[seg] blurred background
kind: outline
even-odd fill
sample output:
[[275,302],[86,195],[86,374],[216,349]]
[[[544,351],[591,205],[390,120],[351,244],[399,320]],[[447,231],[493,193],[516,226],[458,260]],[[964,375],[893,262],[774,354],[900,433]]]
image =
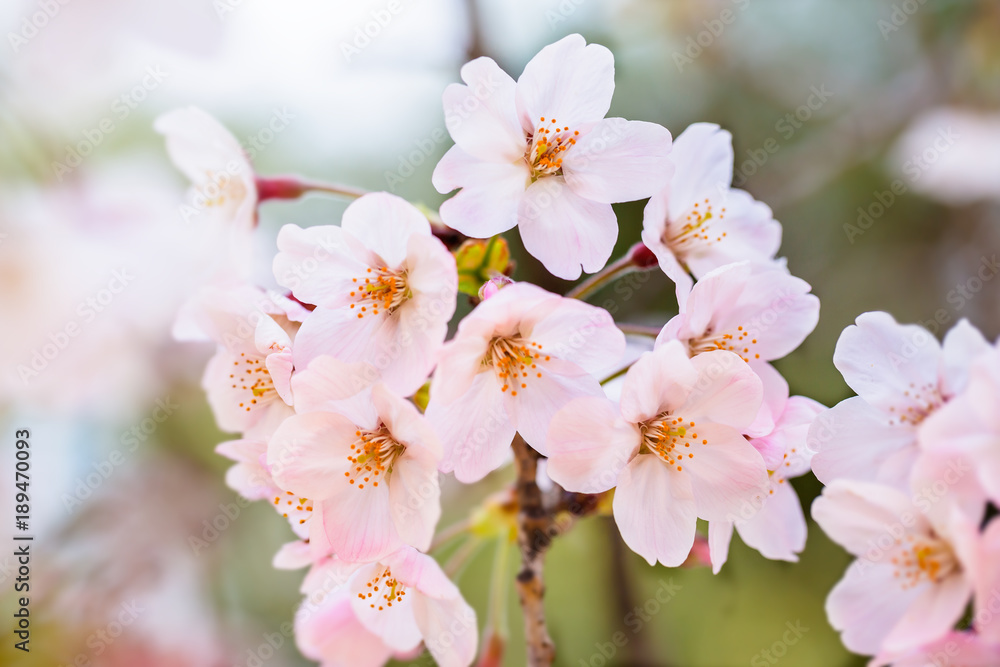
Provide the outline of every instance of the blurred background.
[[[468,58],[488,54],[515,77],[537,49],[575,31],[615,53],[617,87],[611,114],[664,124],[675,136],[693,121],[714,121],[734,133],[737,184],[770,205],[785,228],[781,253],[822,299],[820,326],[799,350],[777,364],[796,392],[832,405],[850,393],[830,361],[838,335],[861,311],[886,309],[902,322],[922,322],[939,336],[964,317],[993,339],[1000,333],[1000,204],[1000,3],[963,0],[878,0],[867,2],[749,0],[368,0],[7,0],[0,5],[0,450],[0,507],[13,532],[14,431],[28,427],[32,434],[32,651],[16,652],[7,622],[3,623],[2,665],[305,666],[289,632],[302,573],[274,571],[270,558],[293,535],[270,508],[241,502],[222,480],[229,462],[213,452],[226,435],[218,431],[198,383],[212,346],[175,344],[169,331],[179,305],[206,279],[177,208],[188,185],[169,162],[152,120],[166,110],[194,104],[216,116],[246,145],[257,139],[255,166],[260,174],[294,173],[397,194],[435,208],[443,200],[429,184],[433,165],[451,144],[445,133],[440,94]],[[840,667],[865,663],[842,648],[823,611],[824,599],[849,560],[810,523],[809,545],[797,564],[767,561],[735,540],[729,562],[718,577],[705,568],[656,569],[621,547],[612,522],[594,517],[557,542],[548,560],[548,608],[560,665],[731,666],[777,664]],[[260,285],[274,285],[269,270],[277,230],[284,224],[335,224],[346,203],[330,197],[263,204],[255,251]],[[676,311],[672,286],[657,271],[600,294],[593,303],[614,305],[621,320],[660,325]],[[459,573],[459,585],[484,621],[494,550],[483,546]],[[508,479],[502,473],[475,487],[446,486],[444,526]],[[515,276],[563,292],[569,285],[546,275],[508,233],[518,264]],[[0,606],[6,619],[15,607],[13,549],[0,548]],[[618,206],[621,251],[639,239],[642,202]],[[510,585],[508,665],[524,664],[520,614]],[[806,509],[820,490],[815,478],[794,480]],[[261,135],[276,113],[292,118],[283,132]],[[776,650],[790,626],[802,637]]]

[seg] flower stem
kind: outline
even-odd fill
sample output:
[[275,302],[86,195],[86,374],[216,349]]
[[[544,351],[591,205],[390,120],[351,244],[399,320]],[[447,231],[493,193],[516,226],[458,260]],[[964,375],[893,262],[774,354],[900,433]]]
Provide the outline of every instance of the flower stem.
[[447,561],[442,568],[449,578],[457,581],[459,572],[463,569],[471,557],[477,553],[482,544],[482,540],[476,537],[473,537],[466,540],[454,553]]
[[610,282],[628,274],[638,271],[647,271],[657,266],[654,254],[641,242],[634,245],[625,255],[611,263],[598,273],[594,274],[567,292],[565,296],[569,298],[585,299]]
[[512,443],[517,469],[516,492],[519,506],[517,530],[522,566],[516,577],[516,584],[524,617],[528,667],[549,667],[554,662],[555,646],[547,630],[543,598],[544,594],[543,567],[545,553],[551,542],[551,517],[544,506],[542,493],[536,482],[537,463],[541,455],[531,448],[518,433]]

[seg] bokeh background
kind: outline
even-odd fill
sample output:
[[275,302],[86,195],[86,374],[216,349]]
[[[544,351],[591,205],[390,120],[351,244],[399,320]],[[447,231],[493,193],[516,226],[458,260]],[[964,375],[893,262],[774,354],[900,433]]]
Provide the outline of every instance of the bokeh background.
[[[965,0],[689,0],[350,0],[6,0],[0,6],[0,504],[13,533],[14,430],[32,430],[32,653],[14,652],[8,622],[3,622],[2,665],[305,665],[288,633],[302,574],[273,571],[270,557],[292,534],[268,506],[240,504],[222,480],[228,463],[213,450],[222,441],[198,383],[211,347],[173,343],[169,331],[177,308],[206,278],[178,209],[186,184],[169,162],[151,123],[164,110],[194,104],[217,116],[245,143],[258,136],[255,166],[261,174],[295,173],[395,193],[435,208],[443,200],[429,184],[433,166],[448,147],[439,96],[468,58],[489,54],[515,77],[537,49],[573,31],[609,47],[616,55],[617,87],[611,114],[662,123],[676,136],[692,121],[714,121],[734,133],[737,183],[771,206],[785,229],[781,253],[822,299],[820,326],[799,350],[777,364],[796,392],[831,405],[850,393],[830,361],[838,335],[861,311],[886,309],[902,321],[923,322],[939,335],[964,316],[994,339],[1000,331],[1000,207],[1000,3]],[[548,607],[560,665],[667,665],[699,667],[776,664],[765,656],[793,625],[803,636],[769,655],[783,664],[834,667],[864,664],[846,652],[824,618],[823,600],[849,561],[811,522],[808,547],[797,564],[769,562],[735,540],[729,563],[718,577],[705,568],[654,569],[620,546],[612,522],[595,517],[555,544],[548,561]],[[273,285],[268,269],[280,225],[335,224],[346,202],[316,197],[262,205],[256,248],[259,283]],[[659,325],[677,310],[670,283],[656,272],[594,299],[615,304],[620,320]],[[460,587],[484,619],[495,550],[485,542],[459,573]],[[444,527],[506,481],[502,472],[478,487],[446,486]],[[516,276],[563,292],[569,285],[547,276],[508,233],[518,262]],[[639,238],[642,202],[618,206],[621,251]],[[510,639],[505,665],[524,664],[517,598],[508,586]],[[0,554],[0,608],[5,619],[13,608],[14,557]],[[50,342],[60,349],[35,375],[19,373]],[[820,490],[815,478],[795,481],[805,508]],[[259,133],[276,113],[291,117],[286,129],[269,137]],[[664,586],[677,588],[667,604],[656,601]],[[386,25],[369,26],[393,4]],[[59,346],[68,325],[78,332]]]

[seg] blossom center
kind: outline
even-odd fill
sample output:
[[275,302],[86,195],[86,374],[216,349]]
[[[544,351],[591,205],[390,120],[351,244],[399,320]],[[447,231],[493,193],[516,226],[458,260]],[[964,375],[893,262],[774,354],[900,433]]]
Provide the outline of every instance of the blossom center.
[[367,591],[358,594],[359,599],[370,602],[370,608],[382,611],[402,602],[407,592],[406,587],[393,577],[389,566],[379,571],[374,578],[366,583]]
[[385,266],[377,269],[368,268],[364,277],[352,279],[352,284],[348,295],[353,301],[349,307],[357,311],[357,317],[361,319],[368,315],[390,314],[412,296],[412,292],[408,286],[405,272],[391,270]]
[[931,536],[921,536],[907,535],[904,542],[897,539],[897,547],[891,560],[894,570],[894,576],[903,590],[912,588],[924,582],[931,583],[940,582],[959,569],[960,565],[949,544],[944,541]]
[[232,383],[232,388],[250,394],[237,404],[247,412],[258,405],[266,403],[275,398],[276,394],[271,376],[265,365],[261,363],[262,357],[247,357],[245,353],[240,353],[240,359],[232,363],[235,367],[229,377]]
[[551,118],[546,122],[546,117],[540,117],[540,124],[532,136],[528,138],[528,142],[525,159],[532,171],[532,181],[544,176],[557,175],[562,173],[563,154],[576,143],[576,139],[579,135],[579,131],[570,132],[569,126],[559,127],[555,118]]
[[911,403],[904,408],[897,410],[895,406],[889,406],[889,412],[893,415],[889,420],[889,425],[907,425],[914,427],[918,425],[931,414],[944,404],[945,400],[937,383],[929,382],[919,386],[911,382],[908,389],[904,391],[904,395]]
[[[735,330],[715,331],[710,325],[702,336],[689,340],[688,345],[691,354],[695,355],[705,352],[720,350],[728,351],[738,354],[744,361],[749,362],[752,347],[758,343],[757,339],[751,336],[741,324]],[[754,353],[753,358],[760,359],[759,353]]]
[[713,229],[714,224],[725,218],[725,207],[716,210],[709,199],[705,197],[703,201],[695,203],[690,211],[680,219],[667,225],[662,238],[663,243],[669,247],[677,255],[682,257],[686,254],[722,241],[728,234],[724,231],[718,232]]
[[407,448],[393,438],[383,424],[373,431],[358,430],[354,433],[358,439],[350,445],[351,453],[346,456],[351,465],[350,469],[344,473],[350,484],[362,490],[367,485],[379,487],[379,478],[387,479],[391,473],[395,462]]
[[708,440],[699,437],[696,422],[667,412],[644,422],[639,425],[642,441],[640,453],[653,453],[665,463],[679,471],[683,471],[683,462],[694,458],[694,449],[708,444]]
[[292,523],[304,524],[312,515],[313,509],[313,502],[307,498],[296,496],[291,492],[286,492],[286,497],[277,496],[273,499],[277,510],[281,512],[283,517],[287,518]]
[[526,389],[531,378],[542,378],[542,373],[537,364],[541,361],[549,361],[551,356],[543,354],[541,344],[518,338],[499,337],[491,341],[487,355],[483,360],[483,365],[493,367],[497,380],[502,383],[501,392],[511,391],[511,396],[517,396],[519,390]]
[[223,207],[228,203],[237,203],[243,201],[248,193],[244,182],[227,171],[217,172],[208,171],[204,181],[197,191],[198,195],[203,199],[205,208]]

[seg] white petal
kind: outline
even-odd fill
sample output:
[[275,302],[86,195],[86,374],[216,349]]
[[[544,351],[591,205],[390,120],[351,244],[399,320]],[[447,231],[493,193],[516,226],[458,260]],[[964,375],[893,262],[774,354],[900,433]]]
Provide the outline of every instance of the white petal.
[[448,226],[462,233],[475,238],[487,238],[511,229],[517,224],[520,202],[530,182],[530,172],[525,162],[509,163],[486,162],[470,157],[456,146],[449,150],[435,168],[432,180],[439,192],[446,193],[456,188],[462,188],[460,192],[443,203],[440,208],[441,220]]
[[480,57],[465,64],[461,70],[461,76],[466,85],[452,84],[445,89],[443,100],[446,126],[453,140],[466,152],[483,160],[509,163],[523,157],[526,149],[526,138],[517,115],[514,80],[490,58]]
[[367,248],[378,255],[386,264],[387,268],[396,269],[402,264],[407,254],[407,244],[411,235],[429,236],[431,232],[429,220],[415,207],[400,197],[384,192],[376,192],[364,195],[350,204],[344,212],[342,219],[341,228],[359,240]]
[[566,490],[587,493],[600,493],[616,485],[619,473],[636,453],[641,440],[637,427],[621,418],[614,404],[603,397],[575,399],[557,412],[551,423],[548,438],[548,475]]

